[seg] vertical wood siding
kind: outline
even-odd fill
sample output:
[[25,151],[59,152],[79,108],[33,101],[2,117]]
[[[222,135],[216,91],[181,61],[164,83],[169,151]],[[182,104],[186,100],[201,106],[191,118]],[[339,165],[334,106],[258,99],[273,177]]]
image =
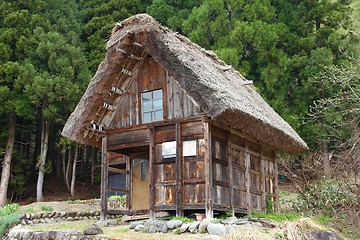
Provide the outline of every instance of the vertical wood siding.
[[165,69],[152,58],[147,58],[143,63],[139,63],[137,72],[132,78],[129,88],[123,96],[116,107],[116,109],[113,114],[111,123],[107,129],[113,129],[142,124],[141,95],[142,92],[160,89],[163,89],[163,112],[164,118],[169,120],[185,118],[199,115],[199,107],[187,94],[180,86],[173,77],[168,75]]

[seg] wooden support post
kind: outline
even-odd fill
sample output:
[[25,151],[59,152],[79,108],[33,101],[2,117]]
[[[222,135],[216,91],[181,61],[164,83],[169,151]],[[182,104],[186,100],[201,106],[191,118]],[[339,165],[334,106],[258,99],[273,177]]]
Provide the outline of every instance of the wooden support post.
[[275,213],[280,213],[280,209],[279,194],[278,177],[278,170],[277,161],[276,152],[274,152],[274,165],[275,183],[274,182],[275,186],[274,185],[275,189]]
[[150,129],[149,149],[149,167],[150,181],[150,185],[149,204],[149,216],[150,220],[154,220],[156,216],[155,215],[155,161],[154,157],[155,149],[155,138],[154,140],[155,129],[153,128]]
[[260,189],[262,193],[261,198],[261,211],[265,213],[266,211],[266,195],[265,182],[265,178],[264,167],[265,161],[263,157],[263,149],[261,145],[260,148]]
[[100,220],[103,221],[107,220],[107,208],[108,202],[107,204],[108,196],[108,165],[107,146],[107,137],[106,135],[102,137],[102,152],[101,163],[102,161],[101,168],[101,207]]
[[132,178],[131,165],[130,156],[125,156],[126,160],[126,173],[127,171],[126,178],[126,210],[129,211],[131,210],[131,189],[132,191],[131,183]]
[[246,168],[245,172],[245,176],[246,194],[246,200],[245,198],[248,214],[251,215],[252,213],[252,205],[251,201],[250,184],[250,170],[251,166],[250,161],[250,155],[247,141],[245,141],[245,168]]
[[211,132],[210,123],[206,122],[204,124],[205,134],[204,132],[205,148],[204,164],[205,182],[205,205],[206,217],[209,218],[213,218],[213,190],[212,161],[212,157],[211,136]]
[[228,180],[229,184],[230,198],[230,207],[232,214],[232,216],[235,216],[234,192],[233,185],[233,174],[232,155],[232,148],[231,133],[229,130],[227,133],[227,149],[228,167],[228,174],[229,178]]
[[182,203],[182,151],[181,130],[181,126],[179,122],[177,122],[176,125],[176,160],[175,164],[176,170],[176,216],[182,216],[184,215]]

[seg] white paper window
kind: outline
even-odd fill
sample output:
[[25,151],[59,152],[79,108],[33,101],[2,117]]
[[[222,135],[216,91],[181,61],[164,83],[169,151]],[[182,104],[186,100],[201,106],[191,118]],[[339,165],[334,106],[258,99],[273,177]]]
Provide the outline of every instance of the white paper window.
[[162,154],[163,158],[171,158],[176,156],[176,141],[172,141],[170,142],[166,142],[162,143]]
[[183,155],[184,157],[189,156],[196,156],[197,154],[197,140],[192,140],[190,141],[184,141],[183,144]]

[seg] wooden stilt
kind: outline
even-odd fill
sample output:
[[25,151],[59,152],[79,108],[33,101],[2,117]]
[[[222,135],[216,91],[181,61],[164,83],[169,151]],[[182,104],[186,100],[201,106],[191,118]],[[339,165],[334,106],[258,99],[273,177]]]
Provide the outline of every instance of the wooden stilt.
[[275,187],[275,211],[276,213],[280,213],[280,209],[279,194],[278,177],[278,170],[277,161],[276,152],[274,152],[274,166],[275,180],[273,181],[275,181],[274,185],[275,183],[274,189]]
[[209,218],[213,218],[213,196],[212,192],[213,192],[212,160],[211,136],[211,134],[210,123],[206,122],[204,123],[205,135],[204,133],[205,147],[204,169],[205,173],[205,207],[206,217]]
[[264,165],[265,161],[263,157],[263,153],[262,146],[260,146],[260,189],[262,194],[261,195],[261,211],[264,212],[266,211],[266,197],[265,180]]
[[107,220],[107,208],[108,202],[107,204],[108,194],[108,165],[107,146],[107,137],[106,135],[102,137],[102,152],[101,163],[102,161],[101,168],[101,207],[100,220],[103,221]]
[[230,198],[230,207],[232,214],[232,216],[235,216],[234,191],[233,185],[234,187],[233,178],[233,171],[232,150],[231,131],[227,132],[227,149],[228,167],[228,174],[229,178],[228,180],[229,184]]
[[149,216],[150,220],[154,220],[155,218],[155,171],[154,172],[155,167],[154,165],[155,161],[154,157],[155,149],[155,142],[154,135],[155,129],[153,128],[150,129],[149,149],[149,167],[150,181],[150,185],[149,204]]
[[176,157],[175,161],[176,167],[176,215],[179,216],[183,216],[184,214],[182,206],[182,153],[181,148],[182,150],[181,133],[181,127],[180,122],[176,123]]
[[245,169],[246,167],[245,176],[246,194],[246,200],[245,198],[248,214],[251,214],[252,212],[251,196],[250,189],[250,166],[251,168],[250,161],[250,155],[247,140],[245,143]]

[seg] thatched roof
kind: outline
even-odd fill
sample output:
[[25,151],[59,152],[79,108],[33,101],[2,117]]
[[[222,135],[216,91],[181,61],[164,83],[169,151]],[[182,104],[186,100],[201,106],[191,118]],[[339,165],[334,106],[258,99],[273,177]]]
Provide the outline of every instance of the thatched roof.
[[[95,75],[91,81],[85,93],[74,111],[69,118],[61,134],[77,142],[94,145],[98,145],[94,138],[84,137],[84,133],[90,122],[98,117],[97,123],[105,127],[110,123],[112,117],[111,113],[98,114],[98,110],[102,105],[104,100],[109,94],[110,89],[123,65],[130,55],[126,52],[136,53],[144,58],[146,54],[150,55],[167,70],[168,74],[172,76],[195,102],[199,105],[203,115],[215,121],[227,124],[263,144],[275,149],[291,153],[298,153],[308,149],[306,144],[298,135],[261,97],[242,75],[221,60],[212,52],[206,51],[186,38],[162,26],[155,20],[147,14],[140,14],[131,17],[116,25],[107,44],[107,54],[105,59],[100,65]],[[132,78],[125,79],[121,81],[120,87],[125,90]],[[129,70],[136,72],[136,64],[129,64]],[[143,53],[139,52],[139,44],[134,44],[134,41],[143,45]],[[114,100],[115,105],[120,101],[121,96]]]

